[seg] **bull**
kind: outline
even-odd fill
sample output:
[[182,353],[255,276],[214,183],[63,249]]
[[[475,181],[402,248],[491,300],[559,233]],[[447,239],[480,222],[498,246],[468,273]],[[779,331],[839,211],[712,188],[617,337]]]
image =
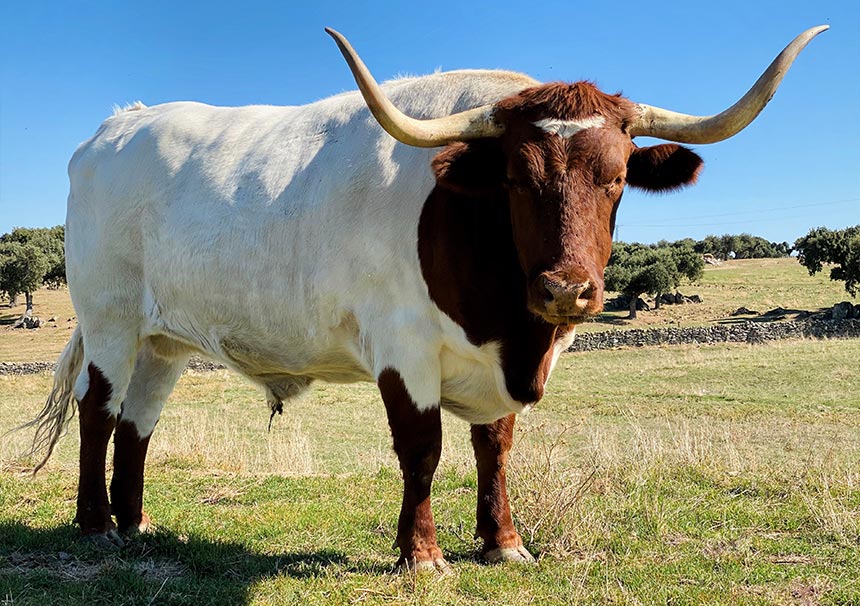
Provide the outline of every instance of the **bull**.
[[[437,542],[430,500],[431,484],[441,451],[441,409],[469,421],[478,474],[477,525],[484,558],[491,562],[532,560],[513,524],[506,489],[506,467],[516,416],[540,401],[554,365],[573,340],[575,325],[600,313],[615,218],[625,185],[657,193],[695,183],[703,161],[680,143],[714,143],[733,136],[748,125],[766,105],[799,52],[827,26],[808,29],[788,45],[738,103],[712,117],[689,116],[604,93],[588,82],[542,84],[518,72],[467,70],[401,79],[379,86],[343,35],[329,29],[361,89],[298,107],[215,107],[187,101],[147,107],[140,104],[115,112],[71,157],[66,233],[67,277],[79,323],[58,361],[52,393],[37,419],[33,449],[43,466],[77,407],[80,419],[80,468],[76,520],[83,534],[105,544],[123,545],[123,537],[150,527],[143,505],[144,465],[148,444],[165,401],[193,353],[215,358],[263,387],[273,411],[317,381],[377,382],[405,483],[396,539],[402,567],[443,569],[447,566]],[[114,436],[113,477],[106,486],[106,454],[110,435]],[[636,136],[651,136],[673,142],[638,148]]]

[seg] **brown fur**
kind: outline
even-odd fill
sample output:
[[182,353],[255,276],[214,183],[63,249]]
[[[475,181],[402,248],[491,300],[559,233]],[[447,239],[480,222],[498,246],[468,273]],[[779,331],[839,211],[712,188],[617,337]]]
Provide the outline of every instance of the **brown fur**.
[[690,150],[677,144],[663,144],[646,148],[637,148],[633,153],[628,161],[628,172],[627,179],[629,185],[653,192],[662,192],[673,191],[696,182],[703,165],[701,158]]
[[114,469],[110,489],[111,508],[116,520],[119,531],[124,533],[137,530],[148,525],[150,519],[143,511],[143,502],[144,464],[150,436],[140,437],[134,424],[120,419],[116,426],[114,438]]
[[513,548],[522,546],[522,541],[513,524],[506,487],[506,465],[513,438],[515,415],[510,415],[488,425],[472,425],[471,430],[471,438],[476,459],[478,478],[478,495],[476,516],[477,522],[477,534],[483,541],[482,554],[497,548]]
[[430,501],[430,489],[441,452],[442,437],[441,428],[441,412],[439,406],[422,412],[417,409],[408,392],[400,375],[394,369],[384,369],[378,379],[378,384],[386,409],[393,440],[393,446],[399,460],[404,482],[404,491],[396,541],[401,553],[399,564],[413,565],[417,562],[433,562],[443,557],[437,542],[436,531]]
[[[431,164],[438,182],[425,203],[418,228],[418,254],[429,294],[439,308],[461,326],[472,343],[498,342],[506,387],[514,399],[528,404],[542,398],[556,341],[570,332],[572,325],[602,311],[604,269],[611,251],[611,236],[625,181],[649,191],[666,191],[695,181],[702,159],[677,144],[638,149],[624,130],[635,115],[635,105],[618,95],[605,95],[590,83],[567,84],[556,83],[528,89],[496,104],[495,118],[506,126],[502,138],[451,144],[439,152]],[[512,438],[514,416],[471,429],[479,480],[477,531],[484,542],[483,551],[523,545],[512,523],[505,485],[505,469]],[[585,130],[567,139],[545,132],[532,123],[548,117],[567,121],[596,115],[604,116],[604,127]]]
[[112,387],[99,369],[91,363],[88,365],[89,383],[87,392],[79,404],[80,430],[80,469],[76,519],[84,535],[103,534],[114,527],[112,520],[106,487],[105,470],[107,445],[116,421],[116,417],[107,413],[104,408],[111,396]]
[[581,81],[573,83],[554,82],[526,89],[497,103],[496,108],[496,118],[506,124],[523,121],[532,122],[546,118],[554,118],[562,120],[572,120],[600,114],[615,126],[623,127],[636,117],[634,104],[619,94],[609,95],[599,90],[593,83]]

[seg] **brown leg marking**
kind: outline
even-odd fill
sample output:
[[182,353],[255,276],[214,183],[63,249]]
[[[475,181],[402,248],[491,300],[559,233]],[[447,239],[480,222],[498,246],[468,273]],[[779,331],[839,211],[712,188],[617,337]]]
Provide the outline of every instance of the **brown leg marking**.
[[142,507],[143,501],[144,465],[149,441],[151,436],[139,437],[136,426],[131,421],[125,421],[120,417],[114,436],[114,471],[110,487],[111,505],[120,533],[130,533],[147,530],[150,522]]
[[489,561],[529,561],[534,560],[524,548],[521,538],[513,524],[506,488],[506,467],[509,451],[512,445],[515,416],[513,414],[486,425],[471,425],[471,437],[477,465],[478,481],[477,522],[477,534],[484,542],[482,553]]
[[80,431],[80,465],[76,520],[80,527],[83,535],[102,535],[114,529],[106,488],[105,471],[107,446],[117,418],[104,410],[112,392],[112,387],[102,373],[93,363],[88,365],[89,385],[86,394],[79,403]]
[[443,569],[447,566],[444,561],[442,552],[437,543],[435,526],[431,509],[430,494],[433,477],[441,452],[441,412],[439,407],[420,412],[412,400],[399,374],[394,369],[386,369],[379,375],[378,384],[386,408],[393,439],[393,446],[399,460],[404,480],[404,491],[396,541],[401,555],[397,566],[412,568],[434,568]]

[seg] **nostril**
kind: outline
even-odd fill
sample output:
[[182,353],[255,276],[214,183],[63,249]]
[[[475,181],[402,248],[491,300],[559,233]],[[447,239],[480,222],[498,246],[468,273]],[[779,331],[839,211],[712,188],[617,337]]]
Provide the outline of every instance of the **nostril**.
[[580,299],[584,299],[588,298],[589,293],[592,291],[592,287],[589,281],[586,281],[581,283],[572,285],[570,286],[569,291],[574,300]]
[[555,293],[551,286],[551,283],[545,282],[542,289],[543,302],[546,304],[552,303],[555,299]]

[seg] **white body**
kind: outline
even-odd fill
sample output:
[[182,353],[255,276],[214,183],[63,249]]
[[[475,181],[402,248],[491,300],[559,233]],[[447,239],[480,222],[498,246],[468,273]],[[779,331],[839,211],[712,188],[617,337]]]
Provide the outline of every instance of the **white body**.
[[[386,368],[396,369],[420,409],[442,404],[470,422],[485,423],[525,408],[508,395],[494,342],[479,348],[430,300],[417,255],[417,229],[421,210],[435,183],[429,164],[437,150],[414,148],[396,142],[378,126],[358,93],[347,93],[304,106],[223,108],[185,102],[121,111],[105,121],[93,138],[82,144],[71,159],[67,227],[67,276],[82,330],[85,359],[100,368],[113,385],[112,406],[129,396],[124,416],[135,422],[141,435],[148,435],[157,419],[163,399],[169,392],[190,351],[200,351],[264,385],[272,402],[292,396],[314,379],[338,382],[373,380]],[[499,100],[537,82],[519,74],[489,71],[461,71],[393,81],[384,87],[390,99],[407,113],[420,118],[437,117]],[[87,389],[86,363],[74,390],[79,399]]]

